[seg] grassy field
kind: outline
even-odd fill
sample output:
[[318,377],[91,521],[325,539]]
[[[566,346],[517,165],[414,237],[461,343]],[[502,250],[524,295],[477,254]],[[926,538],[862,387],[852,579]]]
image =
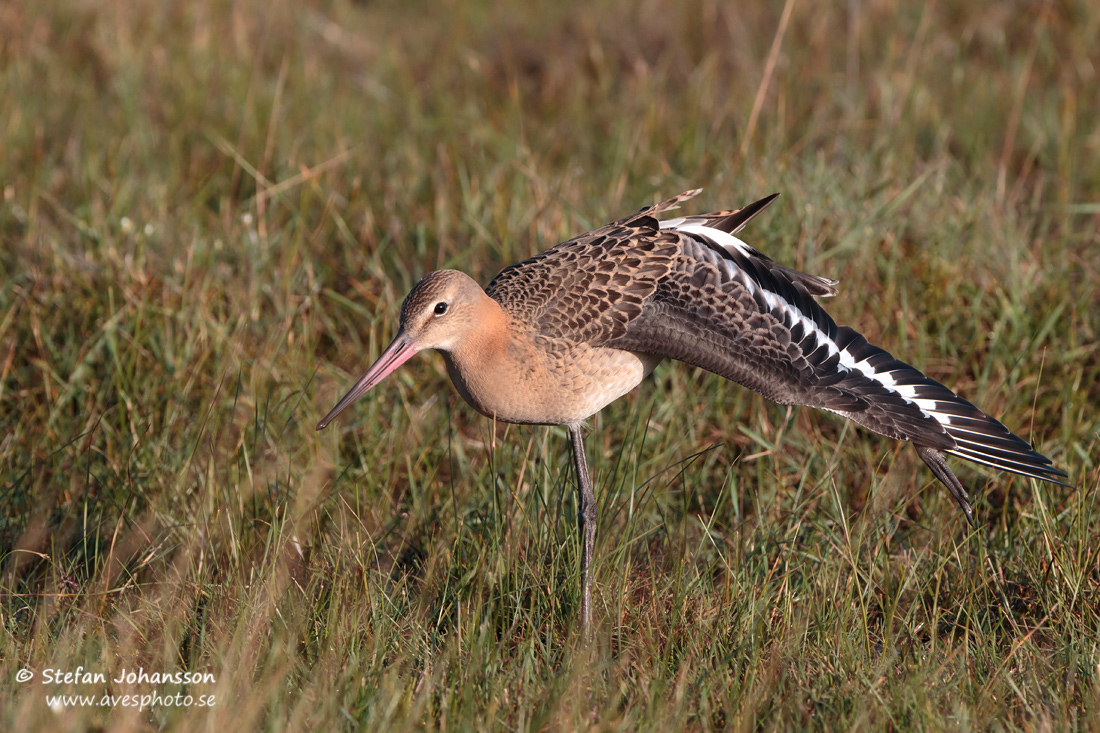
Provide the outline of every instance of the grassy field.
[[[979,4],[852,0],[847,4],[600,1],[566,9],[556,2],[70,2],[0,3],[0,730],[392,730],[965,729],[1100,729],[1100,346],[1100,8],[1089,2]],[[402,297],[425,271],[454,266],[486,284],[503,265],[695,185],[706,189],[689,210],[734,207],[779,190],[784,195],[743,236],[782,263],[842,280],[830,313],[1000,418],[1068,473],[1076,491],[951,462],[975,498],[976,530],[911,450],[822,413],[778,407],[733,384],[673,363],[596,418],[587,440],[601,508],[594,591],[595,642],[586,649],[576,633],[578,556],[567,434],[560,428],[493,426],[458,399],[436,354],[417,357],[323,434],[312,427],[393,336]],[[214,695],[215,705],[48,703],[47,696]],[[113,682],[122,672],[207,672],[201,682]],[[47,684],[47,676],[80,668],[107,681]]]

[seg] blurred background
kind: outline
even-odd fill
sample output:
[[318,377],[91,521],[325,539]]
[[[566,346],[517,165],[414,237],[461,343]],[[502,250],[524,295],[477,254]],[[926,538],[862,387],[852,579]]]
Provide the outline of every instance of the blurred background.
[[[50,709],[37,682],[0,692],[2,728],[363,726],[475,728],[897,726],[1096,724],[1100,689],[1100,522],[1095,515],[1100,392],[1100,83],[1100,10],[1091,2],[676,2],[97,2],[0,3],[0,676],[24,667],[212,671],[222,706],[207,710]],[[979,527],[972,535],[951,499],[906,449],[807,410],[786,411],[719,379],[673,364],[601,415],[588,439],[601,503],[597,648],[582,653],[571,633],[577,607],[572,485],[562,430],[492,426],[455,397],[438,355],[417,358],[322,435],[311,427],[392,338],[403,294],[428,270],[453,266],[486,284],[501,267],[654,202],[701,185],[690,211],[737,207],[778,190],[783,197],[742,236],[781,263],[842,281],[830,313],[995,415],[1066,470],[1077,491],[955,465],[976,499]]]

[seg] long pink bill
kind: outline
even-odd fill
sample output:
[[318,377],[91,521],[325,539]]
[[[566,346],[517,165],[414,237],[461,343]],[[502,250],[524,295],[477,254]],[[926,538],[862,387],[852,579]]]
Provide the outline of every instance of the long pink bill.
[[344,410],[421,349],[422,348],[409,338],[402,328],[393,341],[376,361],[358,381],[316,426],[316,430],[322,430]]

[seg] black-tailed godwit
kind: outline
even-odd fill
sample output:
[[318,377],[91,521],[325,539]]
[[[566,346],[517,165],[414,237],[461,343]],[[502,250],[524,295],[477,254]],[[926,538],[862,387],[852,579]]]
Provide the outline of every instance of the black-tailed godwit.
[[511,423],[563,425],[569,430],[578,486],[583,628],[590,628],[591,582],[588,571],[594,549],[597,509],[580,430],[585,420],[639,384],[663,357],[685,362],[737,382],[780,404],[809,406],[835,412],[883,435],[913,443],[918,454],[950,491],[971,523],[974,517],[967,492],[944,460],[943,453],[1057,484],[1065,475],[997,420],[845,326],[838,326],[814,299],[835,295],[836,281],[795,271],[776,263],[734,235],[776,198],[775,194],[738,210],[661,220],[656,216],[698,193],[695,189],[558,245],[503,270],[484,290],[466,274],[448,269],[429,273],[412,289],[402,305],[399,331],[390,346],[317,426],[318,431],[418,351],[432,348],[442,352],[451,380],[464,399],[484,416]]

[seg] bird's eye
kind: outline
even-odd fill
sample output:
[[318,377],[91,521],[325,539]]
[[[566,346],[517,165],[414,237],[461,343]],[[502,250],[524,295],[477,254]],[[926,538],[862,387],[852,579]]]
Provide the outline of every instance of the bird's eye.
[[447,312],[448,306],[446,302],[440,302],[435,305],[434,310],[435,315],[439,316],[444,314]]

